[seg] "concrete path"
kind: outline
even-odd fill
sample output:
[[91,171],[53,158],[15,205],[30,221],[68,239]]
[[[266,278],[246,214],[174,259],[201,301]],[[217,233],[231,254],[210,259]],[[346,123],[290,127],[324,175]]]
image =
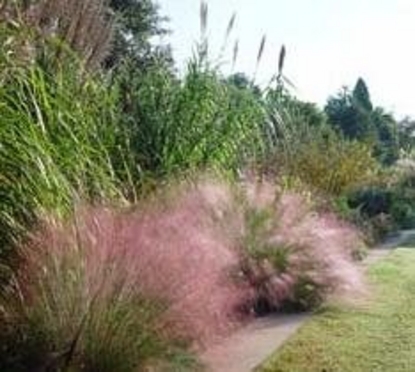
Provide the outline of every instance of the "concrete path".
[[408,245],[415,246],[415,230],[403,230],[386,239],[384,243],[375,248],[371,249],[370,250],[367,257],[363,262],[365,266],[369,266],[388,255],[395,247]]
[[246,327],[225,340],[220,344],[207,351],[201,358],[203,363],[208,367],[208,372],[248,372],[253,370],[267,358],[291,336],[295,333],[302,324],[309,318],[308,314],[294,315],[277,315],[270,317],[259,318],[251,323]]
[[[302,326],[306,321],[310,319],[311,314],[306,314],[284,315],[279,314],[272,316],[258,319],[252,322],[246,327],[238,331],[214,347],[206,351],[201,357],[202,362],[206,365],[208,372],[250,372],[260,365],[270,356]],[[368,256],[363,263],[366,266],[370,265],[383,258],[391,252],[391,250],[399,245],[403,245],[411,241],[415,242],[415,230],[407,230],[399,233],[385,241],[385,243],[376,248],[370,250]]]

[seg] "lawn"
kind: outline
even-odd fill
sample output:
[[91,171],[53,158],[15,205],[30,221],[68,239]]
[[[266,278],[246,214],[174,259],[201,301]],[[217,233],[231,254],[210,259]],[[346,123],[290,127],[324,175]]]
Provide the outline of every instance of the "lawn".
[[369,277],[373,294],[365,305],[342,307],[331,307],[317,315],[309,322],[269,360],[262,367],[261,372],[373,372],[377,371],[398,372],[415,372],[415,249],[401,247],[385,259],[372,266],[369,270]]

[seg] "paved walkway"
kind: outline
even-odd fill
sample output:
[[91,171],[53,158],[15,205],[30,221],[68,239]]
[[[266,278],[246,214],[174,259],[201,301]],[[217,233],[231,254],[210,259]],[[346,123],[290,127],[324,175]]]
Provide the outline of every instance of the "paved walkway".
[[415,230],[403,230],[398,233],[385,240],[385,242],[379,246],[375,248],[370,250],[368,255],[364,261],[364,265],[369,266],[388,255],[392,249],[399,246],[403,246],[407,245],[414,246],[415,240]]
[[[209,372],[251,372],[270,356],[308,320],[310,319],[310,314],[283,315],[279,314],[278,315],[257,319],[219,344],[205,352],[201,357],[202,361],[207,367]],[[370,250],[368,255],[363,264],[370,265],[383,258],[395,247],[399,245],[404,245],[411,241],[415,241],[415,230],[403,231],[388,239],[380,246]]]
[[260,364],[297,331],[300,326],[309,318],[308,314],[294,315],[277,315],[269,317],[260,318],[252,322],[248,326],[237,332],[220,344],[209,350],[203,355],[201,359],[208,367],[208,372],[247,372],[251,371]]

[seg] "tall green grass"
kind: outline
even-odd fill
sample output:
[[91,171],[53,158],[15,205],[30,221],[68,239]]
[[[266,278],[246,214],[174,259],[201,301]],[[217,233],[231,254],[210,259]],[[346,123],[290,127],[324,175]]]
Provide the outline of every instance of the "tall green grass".
[[[216,67],[211,66],[202,50],[190,61],[183,79],[178,79],[165,64],[156,62],[144,70],[137,70],[136,65],[127,61],[118,70],[105,75],[86,71],[84,63],[57,39],[42,39],[42,43],[35,43],[36,34],[22,25],[1,25],[0,36],[4,49],[0,56],[0,140],[0,227],[3,232],[0,238],[0,256],[11,246],[16,245],[35,224],[39,216],[51,214],[63,217],[70,212],[75,198],[91,203],[136,200],[140,189],[150,180],[166,179],[179,173],[212,168],[234,174],[250,161],[263,152],[263,128],[266,113],[262,102],[248,90],[242,90],[227,82]],[[32,53],[33,46],[39,49]],[[24,43],[26,36],[29,44]]]
[[102,80],[82,75],[76,61],[69,59],[66,64],[52,73],[35,62],[26,67],[8,63],[3,66],[9,74],[1,77],[0,93],[0,225],[2,230],[0,252],[4,246],[17,240],[38,215],[53,213],[62,216],[70,211],[74,197],[80,197],[93,202],[97,200],[104,201],[122,199],[121,184],[115,170],[115,158],[118,162],[120,131],[117,126],[114,91],[108,88]]
[[140,74],[127,65],[118,82],[121,90],[120,105],[123,111],[122,126],[127,131],[132,151],[134,164],[138,164],[143,173],[151,172],[159,176],[171,175],[180,171],[204,168],[213,168],[226,169],[235,171],[250,159],[256,157],[262,150],[262,126],[266,115],[261,103],[248,91],[242,91],[231,85],[226,83],[218,71],[205,65],[196,58],[189,62],[185,75],[181,81],[161,65],[156,65]]

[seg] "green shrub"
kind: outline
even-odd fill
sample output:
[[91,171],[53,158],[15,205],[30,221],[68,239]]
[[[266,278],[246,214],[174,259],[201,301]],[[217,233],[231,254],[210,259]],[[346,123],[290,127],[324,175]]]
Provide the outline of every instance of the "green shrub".
[[409,229],[415,227],[415,200],[413,190],[411,186],[403,184],[394,184],[392,185],[380,185],[356,190],[346,195],[347,205],[354,218],[350,219],[359,226],[371,233],[376,241],[389,233],[398,229]]
[[333,135],[329,138],[318,137],[304,141],[295,151],[295,155],[290,159],[286,166],[287,172],[295,175],[314,188],[319,191],[329,195],[339,195],[357,186],[371,181],[374,172],[376,168],[376,161],[371,157],[369,149],[360,143],[356,142],[350,142]]
[[366,188],[358,190],[351,194],[348,199],[348,203],[351,208],[359,208],[360,212],[364,215],[370,218],[374,217],[382,213],[385,214],[389,214],[392,203],[392,191],[385,188],[377,187],[373,187],[371,188]]
[[377,175],[379,166],[371,153],[372,149],[361,142],[348,140],[333,131],[326,123],[324,115],[311,105],[307,107],[303,102],[298,102],[285,93],[276,91],[268,97],[269,122],[273,130],[273,144],[269,153],[269,157],[266,161],[268,169],[274,170],[278,174],[287,175],[298,179],[319,193],[324,195],[337,196],[357,187],[371,182]]

